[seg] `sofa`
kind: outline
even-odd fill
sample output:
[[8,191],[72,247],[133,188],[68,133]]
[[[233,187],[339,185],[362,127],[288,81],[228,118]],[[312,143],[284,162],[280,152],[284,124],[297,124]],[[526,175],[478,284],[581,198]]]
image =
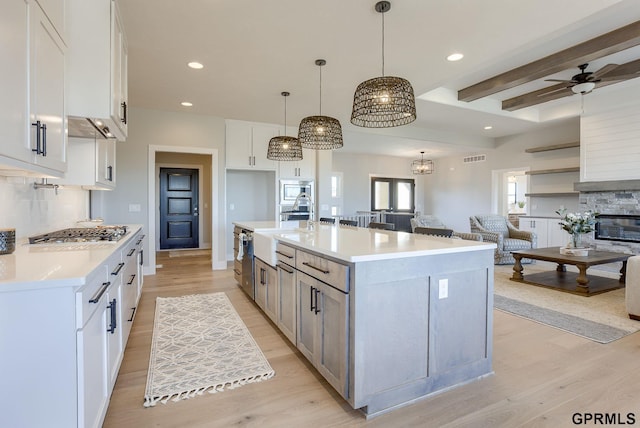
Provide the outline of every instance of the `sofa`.
[[[449,229],[438,217],[431,215],[419,215],[415,217],[410,219],[410,221],[412,232],[416,233],[415,232],[416,227],[430,228],[445,229]],[[453,231],[452,238],[464,239],[466,240],[483,241],[482,235],[475,233],[471,233],[459,232]]]
[[[533,232],[525,231],[521,231],[511,224],[506,217],[497,215],[478,215],[470,217],[470,226],[471,232],[481,234],[484,241],[496,243],[497,247],[495,251],[494,264],[514,264],[515,260],[511,253],[513,251],[537,248],[537,235]],[[531,259],[522,259],[520,263],[531,263]]]

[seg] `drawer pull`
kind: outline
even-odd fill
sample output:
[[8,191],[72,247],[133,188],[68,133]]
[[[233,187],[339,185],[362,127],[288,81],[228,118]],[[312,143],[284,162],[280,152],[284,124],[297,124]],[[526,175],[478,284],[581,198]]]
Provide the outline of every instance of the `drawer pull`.
[[235,269],[234,270],[234,274],[237,275],[241,275],[241,272]]
[[136,310],[136,307],[132,307],[134,308],[130,308],[132,309],[132,313],[130,318],[126,321],[131,322],[132,322],[134,318]]
[[302,264],[318,271],[324,274],[329,274],[330,272],[331,271],[318,267],[317,267],[307,262],[303,262]]
[[110,282],[106,282],[102,284],[102,288],[89,300],[89,303],[98,303],[98,302],[111,284]]
[[127,255],[129,257],[133,255],[135,253],[136,249],[134,248],[132,248]]
[[135,279],[136,275],[134,274],[132,274],[128,283],[126,284],[128,285],[132,285]]
[[289,270],[289,269],[284,267],[285,265],[278,263],[277,262],[276,267],[281,269],[290,274],[293,274],[294,272],[293,270]]
[[118,275],[123,267],[124,267],[125,263],[122,262],[118,264],[117,268],[112,271],[111,275]]
[[276,253],[277,254],[281,255],[287,258],[291,259],[295,258],[292,256],[277,250]]

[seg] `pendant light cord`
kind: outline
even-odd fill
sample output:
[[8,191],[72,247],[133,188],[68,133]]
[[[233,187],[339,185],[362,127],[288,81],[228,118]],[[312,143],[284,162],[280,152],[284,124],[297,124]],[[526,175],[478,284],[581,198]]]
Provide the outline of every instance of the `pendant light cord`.
[[382,17],[382,75],[384,78],[385,59],[384,61],[385,56],[384,52],[385,46],[385,36],[384,27],[385,29],[384,20],[384,15],[385,15],[384,11],[381,13]]
[[320,97],[319,102],[319,114],[321,117],[322,113],[322,65],[319,66],[320,72],[319,77],[320,75],[319,86],[319,93]]

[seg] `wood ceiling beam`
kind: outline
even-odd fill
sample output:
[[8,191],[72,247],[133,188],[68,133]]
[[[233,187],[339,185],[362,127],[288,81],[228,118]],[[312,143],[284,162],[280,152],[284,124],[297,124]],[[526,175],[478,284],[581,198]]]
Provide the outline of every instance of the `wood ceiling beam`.
[[640,44],[640,20],[631,24],[543,58],[493,77],[458,91],[458,100],[468,102],[500,92],[570,68],[575,68],[579,65],[632,47]]
[[[566,83],[560,83],[545,88],[524,94],[502,101],[502,109],[508,111],[512,111],[558,99],[569,96],[574,95],[570,88],[566,88]],[[601,77],[620,76],[639,73],[640,69],[640,59],[620,65],[613,71]],[[596,90],[599,88],[621,82],[619,81],[601,81],[596,84]]]

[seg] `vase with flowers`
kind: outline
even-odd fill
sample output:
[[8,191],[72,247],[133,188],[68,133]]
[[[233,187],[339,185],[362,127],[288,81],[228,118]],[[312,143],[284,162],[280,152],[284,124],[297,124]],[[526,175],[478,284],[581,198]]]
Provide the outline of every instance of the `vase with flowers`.
[[596,218],[597,213],[591,210],[580,213],[567,213],[565,207],[556,211],[557,214],[561,216],[560,224],[563,230],[567,231],[571,237],[570,247],[574,249],[586,249],[582,243],[582,235],[589,233],[595,230]]

